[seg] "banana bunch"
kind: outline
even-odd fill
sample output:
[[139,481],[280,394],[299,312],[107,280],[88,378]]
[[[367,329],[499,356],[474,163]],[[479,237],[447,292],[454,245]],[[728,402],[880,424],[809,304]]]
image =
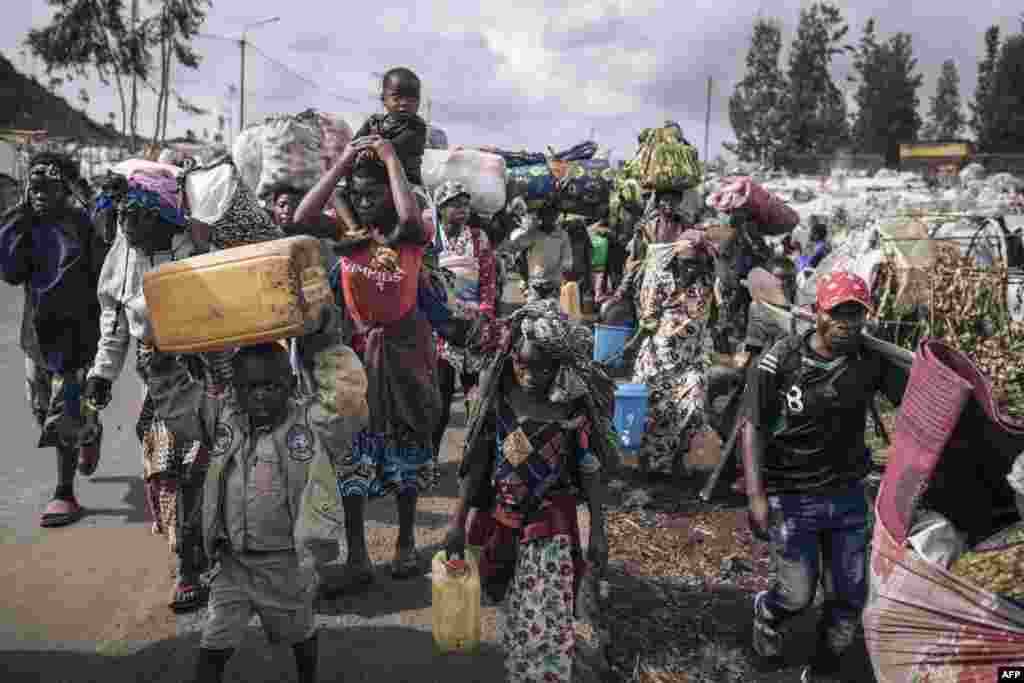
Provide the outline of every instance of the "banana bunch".
[[995,594],[1018,600],[1024,598],[1024,524],[1019,524],[1012,532],[1000,540],[1000,548],[985,550],[976,549],[965,553],[955,561],[951,568],[951,573]]
[[683,142],[677,129],[670,127],[646,129],[639,136],[640,145],[637,155],[625,165],[624,172],[628,177],[639,180],[642,188],[649,191],[680,190],[692,187],[700,183],[703,176],[703,170],[695,148]]
[[644,188],[657,191],[666,190],[678,190],[692,187],[700,183],[702,176],[702,169],[695,149],[691,146],[680,143],[663,143],[653,147],[650,159],[643,181]]
[[638,180],[630,176],[626,171],[615,175],[609,199],[609,213],[610,227],[616,228],[626,222],[625,207],[631,203],[642,204],[642,190]]

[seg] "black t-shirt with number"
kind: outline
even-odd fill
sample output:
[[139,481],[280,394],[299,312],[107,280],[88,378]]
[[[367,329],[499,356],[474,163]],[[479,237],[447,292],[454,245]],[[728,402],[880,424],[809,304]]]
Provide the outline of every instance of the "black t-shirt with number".
[[827,359],[814,352],[809,344],[812,332],[784,337],[761,357],[751,371],[745,400],[747,415],[766,437],[763,470],[766,493],[771,494],[822,491],[841,487],[861,479],[868,473],[870,463],[865,442],[866,418],[875,393],[881,392],[898,405],[908,377],[879,354],[863,348],[856,354]]
[[755,301],[750,305],[745,342],[746,351],[753,352],[754,357],[769,349],[780,339],[788,335],[789,330],[775,319],[765,308],[763,304]]

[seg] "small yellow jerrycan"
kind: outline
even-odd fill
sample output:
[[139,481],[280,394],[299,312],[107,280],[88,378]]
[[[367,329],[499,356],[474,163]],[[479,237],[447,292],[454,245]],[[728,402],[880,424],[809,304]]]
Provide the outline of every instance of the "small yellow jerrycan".
[[442,549],[435,554],[432,561],[432,600],[433,634],[436,651],[441,654],[469,654],[477,651],[481,638],[481,585],[479,571],[479,552],[467,549],[464,560],[448,561],[446,551]]
[[582,312],[580,291],[578,282],[570,281],[563,284],[560,294],[560,301],[562,312],[568,317],[573,320],[579,321],[582,317]]

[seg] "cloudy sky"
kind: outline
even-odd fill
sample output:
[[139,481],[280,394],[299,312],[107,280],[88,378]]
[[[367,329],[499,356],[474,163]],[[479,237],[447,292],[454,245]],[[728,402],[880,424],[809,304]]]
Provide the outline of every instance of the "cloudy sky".
[[[804,0],[775,0],[761,4],[731,0],[697,0],[693,2],[520,0],[513,2],[451,0],[445,3],[375,1],[330,3],[319,0],[214,0],[201,36],[194,44],[204,57],[200,70],[176,69],[173,87],[187,99],[215,113],[205,118],[172,111],[171,134],[217,130],[217,111],[227,115],[232,132],[238,130],[238,98],[228,93],[239,82],[240,60],[237,39],[247,25],[279,15],[277,22],[250,29],[246,76],[246,118],[249,123],[275,113],[294,113],[310,106],[343,114],[354,128],[375,108],[376,73],[397,65],[409,65],[423,78],[433,122],[445,130],[452,144],[491,144],[513,149],[565,148],[593,136],[619,159],[632,153],[638,129],[672,118],[680,121],[689,138],[703,147],[708,76],[713,79],[710,143],[712,157],[732,138],[726,103],[743,71],[753,23],[758,14],[781,21],[784,45],[791,43]],[[958,0],[860,0],[838,3],[856,41],[866,20],[875,16],[882,37],[898,31],[910,31],[925,83],[919,94],[924,107],[934,90],[936,76],[943,59],[956,59],[965,99],[972,95],[986,27],[997,23],[1005,33],[1020,31],[1020,3],[996,0],[969,9]],[[53,12],[44,0],[8,3],[0,30],[0,47],[20,70],[33,70],[32,58],[22,55],[22,41],[30,28],[45,26]],[[102,121],[119,108],[114,90],[83,82],[64,87],[62,94],[77,105],[78,90],[84,85],[91,96],[90,115]],[[140,117],[143,133],[151,134],[155,96],[145,90]],[[840,83],[850,71],[849,59],[841,56],[834,65],[833,77]],[[155,2],[140,0],[143,16],[155,12]]]

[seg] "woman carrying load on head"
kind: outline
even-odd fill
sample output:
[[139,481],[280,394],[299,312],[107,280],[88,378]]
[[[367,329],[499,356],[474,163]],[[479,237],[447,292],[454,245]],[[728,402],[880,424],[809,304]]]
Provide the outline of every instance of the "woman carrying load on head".
[[426,224],[401,162],[390,143],[377,135],[350,142],[341,157],[300,202],[294,220],[302,225],[319,219],[342,178],[346,178],[347,201],[361,225],[340,240],[335,248],[338,258],[328,277],[343,310],[350,343],[365,365],[368,377],[369,426],[355,437],[353,447],[345,462],[335,463],[345,512],[348,555],[345,576],[340,585],[324,587],[330,593],[373,582],[373,569],[366,543],[364,511],[368,496],[396,495],[400,529],[391,573],[397,578],[410,578],[422,570],[414,535],[418,493],[434,486],[438,480],[433,438],[442,410],[438,388],[436,351],[430,322],[418,305],[424,255],[434,236],[433,225]]
[[[88,374],[84,395],[100,410],[110,404],[113,384],[122,373],[133,339],[137,347],[136,370],[145,385],[152,379],[150,369],[157,352],[150,313],[143,291],[143,276],[162,264],[191,257],[206,250],[194,236],[190,222],[182,210],[176,173],[138,170],[127,177],[110,173],[96,202],[96,223],[115,236],[101,273],[96,293],[102,309],[98,350]],[[154,519],[153,532],[166,535],[177,560],[177,576],[168,607],[178,612],[197,608],[204,598],[199,576],[205,567],[198,513],[208,454],[199,442],[179,442],[156,414],[147,389],[135,430],[142,447],[143,472],[147,504]],[[198,356],[182,357],[193,374],[215,378],[210,384],[225,387],[230,380],[229,354],[209,354],[205,359]]]
[[[471,195],[463,184],[448,180],[434,193],[439,223],[434,242],[438,266],[449,279],[451,292],[448,303],[453,316],[464,319],[473,319],[481,315],[494,318],[496,301],[496,272],[495,255],[485,231],[467,224]],[[442,440],[450,418],[451,403],[457,377],[461,384],[467,404],[478,380],[483,359],[435,333],[437,342],[439,383],[441,395],[442,414],[433,439],[434,451],[439,454]]]
[[[480,380],[479,402],[474,404],[460,473],[460,496],[445,539],[449,557],[461,554],[467,543],[481,547],[480,571],[483,587],[491,599],[502,603],[504,617],[501,634],[509,683],[571,682],[575,644],[574,620],[577,592],[586,569],[576,509],[582,500],[588,502],[591,518],[588,553],[591,563],[601,569],[607,560],[602,469],[616,466],[616,442],[610,422],[615,384],[592,359],[593,338],[587,327],[566,318],[552,299],[527,304],[509,317],[487,327],[498,328],[497,340]],[[466,533],[467,518],[471,506],[479,509]]]
[[710,331],[708,323],[713,299],[714,266],[713,253],[702,232],[682,225],[673,211],[677,197],[669,193],[659,193],[657,219],[646,231],[654,238],[647,248],[646,263],[641,283],[637,313],[638,333],[626,344],[626,354],[639,350],[634,366],[633,382],[648,385],[648,418],[640,452],[641,466],[651,472],[683,473],[683,457],[690,446],[692,437],[704,427],[705,374],[710,364]]

